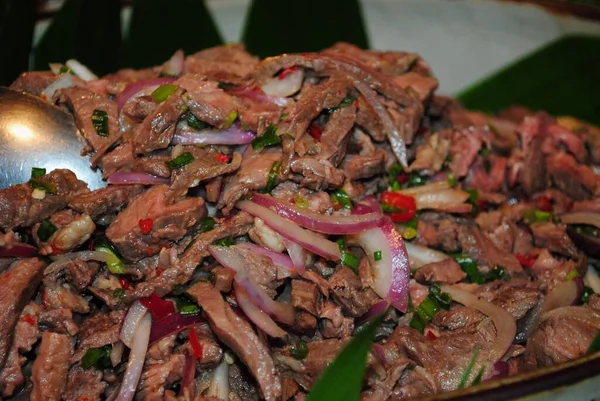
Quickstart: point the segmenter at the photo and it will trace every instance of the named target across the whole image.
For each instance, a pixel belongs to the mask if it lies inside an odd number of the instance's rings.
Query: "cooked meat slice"
[[[439,387],[430,375],[421,367],[418,366],[411,370],[407,370],[391,393],[391,399],[398,400],[409,399],[419,397],[425,395],[432,395],[439,392]]]
[[[426,76],[413,72],[409,72],[395,77],[394,76],[393,81],[404,89],[411,89],[417,93],[419,100],[423,102],[429,98],[438,86],[438,80],[431,76]]]
[[[94,369],[82,369],[84,368],[74,366],[69,372],[68,375],[67,385],[62,395],[62,399],[66,401],[80,401],[84,400],[91,401],[101,401],[107,383],[102,380],[102,372]]]
[[[59,76],[50,71],[32,71],[23,73],[8,87],[13,90],[26,92],[40,97],[45,88],[59,78]]]
[[[140,195],[135,199],[115,218],[106,231],[106,235],[115,245],[123,257],[129,260],[136,261],[145,256],[151,256],[158,253],[162,247],[180,239],[206,215],[206,207],[203,198],[187,198],[176,203],[168,204],[166,196],[169,188],[165,185],[156,185]],[[153,222],[151,232],[144,234],[141,229],[139,222],[143,219],[149,219]]]
[[[576,161],[571,155],[561,152],[557,152],[546,159],[546,167],[552,179],[553,184],[560,190],[575,200],[579,201],[592,198],[597,195],[600,183],[600,178],[594,172],[590,166],[579,164]]]
[[[451,143],[450,138],[446,138],[447,135],[443,135],[439,133],[434,133],[428,137],[426,141],[423,145],[419,146],[416,152],[416,159],[410,166],[410,170],[423,170],[425,173],[432,174],[440,170],[448,155]]]
[[[567,280],[567,275],[576,270],[581,275],[585,275],[585,271],[572,260],[555,259],[550,253],[548,249],[543,249],[539,254],[533,265],[529,269],[537,281],[541,284],[540,288],[550,292],[558,285]]]
[[[166,162],[172,160],[171,156],[167,155],[159,155],[161,154],[152,155],[145,157],[137,157],[130,165],[131,171],[136,172],[142,172],[150,174],[156,176],[165,178],[169,178],[172,172],[170,168],[167,166]]]
[[[341,169],[345,174],[348,179],[353,180],[366,179],[385,172],[386,167],[387,155],[385,151],[381,149],[378,149],[370,154],[348,155],[341,164]]]
[[[534,244],[538,247],[543,248],[548,248],[549,251],[558,253],[562,255],[575,259],[579,256],[579,251],[566,232],[566,225],[562,224],[555,224],[552,222],[536,222],[529,225],[533,235]]]
[[[119,120],[116,102],[107,96],[101,96],[87,89],[79,87],[72,87],[70,88],[62,89],[60,93],[60,100],[68,104],[74,115],[75,121],[78,128],[84,137],[95,152],[91,159],[92,166],[95,166],[109,148],[121,138],[122,134],[119,125]],[[107,123],[107,133],[98,133],[95,127],[94,117],[98,112],[102,112],[106,113]]]
[[[518,260],[514,254],[504,252],[497,248],[478,228],[461,226],[459,230],[459,238],[463,251],[470,255],[477,264],[491,269],[497,266],[502,266],[509,274],[521,274],[522,268]]]
[[[42,279],[43,273],[46,263],[37,258],[31,258],[18,260],[11,265],[9,269],[0,275],[0,281],[3,285],[3,289],[0,293],[0,370],[4,367],[12,343],[14,338],[14,329],[17,324],[19,316],[35,292]]]
[[[168,360],[161,363],[150,364],[143,372],[139,382],[136,394],[136,399],[144,400],[163,399],[165,391],[165,386],[181,379],[185,362],[185,356],[179,353],[171,355]]]
[[[127,140],[118,145],[116,148],[104,156],[101,160],[100,165],[102,169],[104,178],[108,178],[114,173],[134,163],[134,152],[133,141]]]
[[[73,314],[71,310],[66,308],[61,308],[59,309],[52,309],[41,313],[39,319],[39,326],[46,329],[50,329],[55,332],[64,334],[68,334],[72,336],[76,335],[78,333],[79,329],[77,325],[73,320]]]
[[[316,191],[337,188],[343,184],[345,177],[344,172],[332,165],[331,161],[309,157],[295,158],[290,164],[291,171],[296,174],[289,178],[298,182],[302,186]]]
[[[303,280],[296,279],[291,282],[292,285],[291,300],[292,305],[296,308],[310,313],[316,316],[317,314],[317,304],[319,293],[316,284]]]
[[[340,304],[347,315],[354,317],[359,317],[366,313],[373,305],[381,300],[379,296],[369,287],[363,285],[358,276],[346,267],[340,267],[333,276],[329,278],[329,285],[335,300]]]
[[[70,208],[79,212],[89,215],[92,219],[96,220],[104,215],[112,214],[123,208],[128,201],[142,192],[145,188],[140,185],[127,185],[123,186],[110,186],[93,191],[79,194],[73,197],[68,204]]]
[[[156,78],[158,75],[158,71],[153,71],[155,70],[150,68],[137,70],[126,68],[127,69],[122,69],[112,74],[107,75],[103,77],[107,82],[106,89],[110,95],[117,95],[122,91],[130,84],[140,80]]]
[[[140,96],[128,102],[123,106],[121,113],[134,120],[139,123],[143,122],[146,117],[147,117],[155,111],[158,105],[152,98],[151,96]]]
[[[236,83],[251,73],[259,60],[255,57],[246,52],[242,44],[228,44],[203,50],[188,57],[185,61],[185,71],[189,73],[204,76],[212,80]]]
[[[451,258],[447,258],[441,261],[428,263],[419,268],[415,274],[415,279],[420,282],[454,284],[466,278],[466,274],[461,269],[459,265]]]
[[[355,122],[356,116],[356,109],[354,105],[351,105],[341,108],[331,113],[322,133],[320,140],[322,147],[319,157],[325,159],[330,159],[334,165],[338,165],[342,159],[343,160],[346,153],[346,143],[350,132]]]
[[[340,54],[361,62],[371,68],[391,76],[401,75],[410,70],[419,59],[418,54],[398,51],[388,51],[366,50],[352,44],[344,42],[338,42],[329,48],[322,51],[326,54]]]
[[[235,275],[235,271],[221,266],[216,266],[211,272],[214,276],[214,282],[215,288],[222,292],[227,293],[231,291],[233,280]]]
[[[471,168],[468,174],[467,181],[469,187],[484,192],[495,192],[501,190],[502,186],[506,181],[507,163],[507,159],[496,155],[491,155],[484,158],[480,157],[478,158]]]
[[[520,286],[518,280],[513,280],[508,282],[497,281],[480,286],[475,292],[479,297],[500,307],[508,312],[517,320],[523,318],[528,311],[538,305],[541,299],[541,292],[535,288],[531,288],[524,286],[529,284],[529,281],[526,281]]]
[[[32,378],[33,388],[31,394],[30,399],[34,401],[51,400],[59,400],[63,391],[66,387],[67,381],[67,375],[70,364],[70,359],[73,353],[74,341],[70,336],[49,331],[45,331],[42,336],[42,341],[32,368]]]
[[[79,361],[90,348],[99,348],[107,345],[116,343],[119,339],[119,334],[122,320],[124,316],[123,311],[109,313],[98,313],[84,321],[80,328],[78,345],[77,350],[73,358],[73,362]]]
[[[523,155],[523,160],[526,167],[520,170],[519,181],[526,193],[530,195],[546,188],[547,184],[547,180],[546,165],[544,161],[544,156],[542,152],[542,142],[547,134],[548,122],[548,117],[542,113],[535,116],[530,116],[526,117],[521,125],[517,128],[517,132],[520,136]]]
[[[207,282],[198,282],[186,292],[195,299],[202,308],[215,335],[235,352],[249,369],[255,378],[265,399],[275,401],[281,397],[282,388],[279,373],[275,367],[269,348],[256,334],[249,323],[237,315],[223,299],[220,292]]]
[[[32,193],[34,188],[27,184],[15,185],[5,189],[0,189],[0,228],[5,231],[20,227],[30,226],[44,219],[49,217],[55,212],[65,207],[74,196],[87,191],[87,184],[77,179],[75,175],[70,170],[60,169],[51,172],[37,179],[39,183],[52,190],[45,193],[44,199],[39,199],[33,198]]]
[[[450,167],[453,175],[456,179],[466,176],[470,167],[475,160],[479,151],[482,146],[482,137],[481,130],[477,129],[467,129],[455,132],[452,138],[452,142],[450,147],[451,165]]]

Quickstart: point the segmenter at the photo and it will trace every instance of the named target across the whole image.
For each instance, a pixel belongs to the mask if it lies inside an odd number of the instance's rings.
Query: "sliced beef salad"
[[[467,111],[456,101],[433,94],[438,84],[427,63],[414,53],[366,51],[342,42],[320,53],[290,54],[259,60],[239,45],[220,46],[185,57],[180,50],[163,65],[138,71],[125,70],[103,77],[54,65],[52,71],[24,73],[12,88],[32,93],[72,113],[94,167],[102,170],[108,186],[92,192],[69,171],[34,168],[29,182],[0,190],[0,398],[66,400],[304,400],[327,366],[371,317],[384,314],[369,355],[362,396],[364,400],[400,400],[452,390],[578,358],[598,347],[600,323],[600,281],[593,267],[600,256],[600,146],[598,129],[574,120],[516,108],[495,116]]]

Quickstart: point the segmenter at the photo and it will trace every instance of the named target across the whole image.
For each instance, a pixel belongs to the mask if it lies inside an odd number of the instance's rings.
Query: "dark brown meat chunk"
[[[188,57],[185,61],[185,72],[204,76],[212,80],[236,83],[242,81],[243,78],[250,74],[258,62],[258,59],[246,52],[242,44],[229,44],[203,50]]]
[[[102,381],[102,372],[94,369],[83,369],[80,367],[74,367],[69,371],[67,385],[62,396],[65,401],[79,401],[83,400],[92,401],[100,401],[105,389],[107,385],[106,382]]]
[[[89,348],[97,348],[116,343],[119,339],[119,334],[122,320],[124,316],[124,312],[112,312],[111,314],[99,313],[85,320],[80,328],[79,337],[79,342],[77,351],[74,357],[74,362],[80,360]]]
[[[8,87],[11,89],[17,91],[23,91],[37,96],[41,96],[44,89],[60,77],[50,71],[32,71],[23,73]]]
[[[24,259],[14,262],[9,269],[0,275],[0,281],[3,285],[3,289],[0,293],[0,369],[4,367],[14,335],[14,329],[17,323],[19,316],[35,292],[42,279],[43,271],[47,264],[36,257],[29,259]]]
[[[310,313],[316,316],[317,314],[317,302],[319,293],[316,284],[303,280],[296,279],[292,281],[292,290],[291,297],[292,305],[296,308]]]
[[[128,140],[118,145],[116,148],[102,158],[100,165],[102,169],[104,178],[108,178],[114,173],[121,169],[134,163],[134,150],[132,141]]]
[[[479,297],[500,307],[508,312],[517,320],[523,318],[528,311],[538,305],[541,299],[541,295],[540,291],[534,288],[525,287],[530,283],[527,281],[521,283],[517,280],[512,280],[508,282],[497,281],[480,286],[476,292]]]
[[[92,281],[99,269],[98,263],[92,262],[85,262],[78,259],[66,263],[68,264],[64,268],[66,274],[66,280],[72,284],[78,291],[84,290]]]
[[[329,118],[323,130],[320,140],[322,147],[319,158],[330,159],[336,166],[343,159],[346,153],[346,140],[355,122],[356,116],[356,109],[354,105],[351,105],[341,108],[331,113]]]
[[[347,315],[354,317],[359,317],[368,311],[371,306],[381,300],[379,296],[369,287],[363,285],[359,277],[347,267],[341,267],[336,272],[329,280],[330,288],[336,301],[340,304]]]
[[[555,252],[568,257],[576,259],[579,255],[579,251],[566,232],[566,226],[562,224],[555,224],[551,222],[537,222],[530,225],[530,228],[532,232],[535,246],[542,248],[548,248],[551,252]]]
[[[546,167],[552,179],[553,184],[560,190],[575,200],[579,201],[591,198],[597,194],[600,182],[600,180],[590,166],[578,164],[573,156],[562,152],[558,152],[546,158]]]
[[[455,132],[452,138],[452,143],[450,149],[450,154],[452,159],[450,167],[454,177],[458,178],[466,176],[470,167],[475,160],[482,145],[482,135],[480,130],[472,130],[469,129]]]
[[[137,399],[149,400],[154,399],[163,399],[166,385],[173,383],[182,377],[185,360],[184,354],[173,354],[165,362],[149,365],[143,372],[137,390],[136,395]]]
[[[240,358],[249,369],[255,378],[265,399],[274,401],[280,398],[282,390],[279,374],[274,364],[269,348],[263,343],[252,329],[251,325],[235,313],[223,299],[220,292],[215,289],[210,283],[199,282],[186,291],[193,297],[203,309],[210,324],[211,328],[218,338],[231,348]]]
[[[501,266],[511,274],[518,274],[522,272],[522,267],[514,254],[504,252],[499,249],[476,227],[468,227],[462,226],[459,231],[459,238],[463,251],[476,261],[478,265],[487,267],[491,269],[497,266]]]
[[[337,188],[343,184],[345,177],[344,172],[334,166],[330,161],[309,157],[295,158],[290,164],[291,171],[296,174],[290,178],[298,183],[302,186],[316,191]]]
[[[55,170],[39,178],[39,182],[52,188],[55,194],[47,193],[44,199],[40,200],[32,197],[33,188],[27,184],[16,185],[5,189],[0,190],[0,228],[5,231],[22,226],[30,226],[44,219],[49,217],[55,212],[65,207],[69,202],[73,196],[87,191],[87,184],[77,179],[74,173],[68,170],[61,169]]]
[[[530,195],[546,188],[547,184],[547,178],[546,167],[542,150],[542,142],[547,134],[548,118],[545,114],[537,114],[539,115],[526,117],[523,122],[516,130],[520,136],[523,155],[524,168],[520,170],[519,181],[526,193]]]
[[[131,202],[113,221],[106,231],[106,235],[114,244],[124,258],[134,261],[138,260],[145,256],[151,256],[158,253],[162,247],[180,239],[206,215],[206,208],[203,198],[188,198],[173,204],[168,204],[166,197],[168,189],[167,185],[156,185],[143,193]],[[153,223],[151,232],[147,234],[142,233],[139,223],[143,219],[151,219]]]
[[[70,336],[49,331],[45,331],[42,336],[42,341],[32,368],[32,379],[33,387],[30,398],[32,401],[53,400],[59,400],[64,389],[67,383],[67,375],[70,364],[70,359],[73,353],[73,340]]]
[[[211,271],[214,275],[214,282],[215,288],[222,292],[227,293],[231,291],[233,280],[235,275],[235,271],[221,266],[218,266]]]
[[[87,214],[95,220],[104,215],[116,213],[125,206],[127,202],[142,192],[144,188],[140,185],[126,185],[124,186],[110,186],[89,192],[82,193],[73,197],[69,203],[70,208],[79,212]]]
[[[419,268],[415,275],[415,279],[420,282],[454,284],[464,279],[466,275],[455,261],[451,258],[448,258],[441,261],[429,263]]]
[[[377,149],[376,151],[370,154],[358,155],[348,155],[344,160],[341,167],[348,179],[354,180],[370,178],[378,174],[385,172],[386,167],[387,155],[385,151],[381,149]]]

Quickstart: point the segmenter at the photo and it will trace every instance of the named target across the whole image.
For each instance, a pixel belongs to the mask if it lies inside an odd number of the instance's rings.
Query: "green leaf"
[[[489,113],[495,113],[512,105],[521,105],[536,110],[545,110],[554,115],[569,115],[600,126],[600,97],[595,95],[595,90],[600,84],[600,38],[590,36],[574,35],[562,38],[529,55],[463,91],[457,98],[468,108],[479,110]]]
[[[376,330],[382,320],[382,316],[378,316],[364,326],[357,335],[353,337],[336,358],[328,367],[312,389],[306,401],[359,401],[362,387],[363,379],[366,368],[367,356],[374,338]]]

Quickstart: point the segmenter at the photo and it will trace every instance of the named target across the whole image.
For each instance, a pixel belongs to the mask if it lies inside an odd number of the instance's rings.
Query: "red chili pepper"
[[[138,223],[142,233],[145,234],[149,234],[152,229],[153,225],[153,220],[149,218],[147,219],[140,219]]]
[[[77,401],[92,401],[92,399],[86,396],[79,396],[77,399]]]
[[[160,277],[163,272],[163,269],[161,268],[157,268],[156,271],[156,276],[159,277]]]
[[[50,244],[50,245],[52,252],[53,255],[59,254],[63,252],[64,251],[58,248],[53,244]]]
[[[397,180],[398,183],[403,184],[407,182],[409,178],[409,174],[407,173],[402,173],[398,175],[396,180]]]
[[[122,288],[126,290],[130,289],[131,287],[129,280],[125,278],[120,278],[119,281]]]
[[[96,241],[92,240],[89,242],[88,249],[90,251],[92,251],[94,248],[95,242]]]
[[[231,156],[227,155],[228,154],[217,153],[215,157],[217,161],[221,162],[222,163],[229,163],[230,159],[231,161]]]
[[[175,307],[172,302],[164,300],[154,293],[150,297],[142,298],[138,301],[143,305],[150,311],[155,321],[159,320],[162,318],[175,312]]]
[[[322,134],[322,129],[321,125],[314,123],[309,126],[309,134],[315,139],[320,141]]]
[[[188,335],[190,344],[192,351],[193,357],[197,360],[201,359],[203,354],[203,348],[201,343],[200,342],[196,331],[195,328],[190,328],[189,333]]]
[[[353,102],[353,106],[356,108],[360,107],[359,106],[359,102],[360,101],[356,100]]]
[[[427,328],[425,331],[426,331],[426,337],[431,340],[436,340],[438,337],[432,330]]]
[[[284,79],[290,74],[298,70],[300,68],[296,66],[292,66],[292,67],[285,68],[280,74],[278,77],[279,80],[283,80]]]
[[[254,87],[252,90],[255,92],[260,93],[264,93],[264,92],[261,88],[257,86],[258,87]]]
[[[36,320],[34,316],[29,314],[25,314],[22,319],[22,320],[31,325],[36,325]]]
[[[530,267],[534,264],[535,260],[534,256],[533,255],[529,255],[525,256],[517,252],[516,256],[520,264],[524,267]]]
[[[399,212],[393,212],[389,214],[393,222],[400,223],[409,221],[416,215],[416,203],[413,197],[390,191],[384,191],[381,196],[381,201],[390,206],[399,209]]]
[[[541,196],[538,201],[539,209],[542,211],[546,212],[550,212],[552,209],[552,204],[550,199],[546,196]]]

